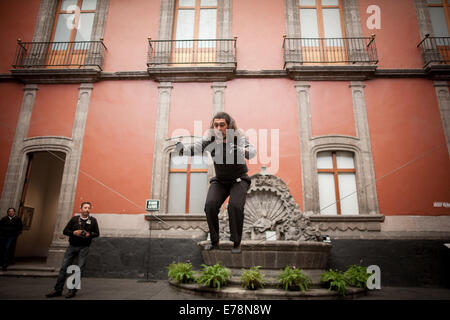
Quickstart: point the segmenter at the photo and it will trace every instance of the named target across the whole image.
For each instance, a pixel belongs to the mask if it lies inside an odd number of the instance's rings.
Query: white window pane
[[[195,0],[179,0],[179,6],[195,6]]]
[[[320,214],[337,214],[337,210],[335,192],[334,175],[331,173],[319,173],[318,176],[319,195],[320,209]]]
[[[61,14],[58,16],[58,20],[53,41],[56,42],[66,42],[70,41],[70,37],[71,31],[73,24],[74,14]],[[52,46],[52,50],[66,50],[67,48],[67,44],[53,44]]]
[[[190,40],[194,39],[194,30],[195,10],[179,10],[178,12],[177,21],[176,40]],[[181,42],[177,44],[177,48],[188,48],[192,47],[192,42]]]
[[[216,39],[216,22],[217,14],[216,9],[201,9],[200,13],[199,32],[198,39]],[[207,42],[199,42],[199,47],[215,47],[215,41],[209,41]]]
[[[338,180],[340,196],[341,202],[340,201],[341,207],[341,214],[358,214],[359,212],[358,206],[358,202],[356,190],[356,181],[355,174],[351,173],[344,173],[338,175]]]
[[[96,8],[97,0],[83,0],[81,9],[84,10],[95,10]]]
[[[354,163],[353,153],[349,152],[337,152],[336,154],[337,158],[336,163],[337,161],[337,168],[340,169],[353,169],[355,168]]]
[[[201,0],[201,6],[217,6],[217,0]]]
[[[317,156],[317,168],[320,169],[332,169],[333,167],[332,156],[332,152],[319,152]]]
[[[322,0],[322,5],[337,5],[339,4],[338,0]]]
[[[169,194],[168,213],[185,213],[186,199],[186,173],[169,173]]]
[[[302,6],[315,6],[316,2],[316,0],[299,0],[299,4]]]
[[[447,37],[449,36],[444,9],[440,7],[429,7],[429,10],[431,18],[433,33],[434,37]]]
[[[300,17],[301,33],[301,37],[304,38],[318,38],[319,36],[318,26],[317,21],[317,14],[316,9],[300,9]],[[304,45],[312,46],[317,44],[310,43],[312,44],[308,43]]]
[[[323,9],[322,14],[323,14],[324,28],[324,38],[342,38],[342,31],[341,26],[339,9]],[[342,46],[343,44],[341,40],[327,40],[327,46]]]
[[[61,11],[66,11],[71,10],[71,11],[76,9],[77,3],[79,1],[75,0],[63,0],[61,4]]]
[[[76,36],[75,41],[89,41],[91,40],[91,36],[94,18],[95,14],[93,13],[84,13],[80,15],[80,16],[77,33]]]
[[[208,159],[207,156],[196,155],[191,157],[191,168],[194,169],[206,169],[208,168],[207,159]]]
[[[173,169],[187,169],[188,157],[186,156],[171,155],[170,164],[170,168]]]
[[[204,213],[204,208],[207,192],[207,173],[191,173],[190,178],[190,183],[189,206],[189,213]]]

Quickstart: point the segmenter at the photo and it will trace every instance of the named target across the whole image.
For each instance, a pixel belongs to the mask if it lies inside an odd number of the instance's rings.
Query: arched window
[[[317,166],[320,209],[320,214],[335,214],[339,215],[352,214],[358,214],[359,212],[357,191],[356,174],[354,156],[353,152],[341,151],[326,151],[317,153]]]

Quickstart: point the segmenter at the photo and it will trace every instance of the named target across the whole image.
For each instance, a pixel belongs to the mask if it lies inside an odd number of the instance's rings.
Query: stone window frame
[[[314,144],[311,151],[313,155],[311,158],[311,165],[313,172],[313,196],[312,200],[314,209],[313,208],[314,214],[325,216],[337,216],[335,215],[320,214],[320,210],[319,194],[318,181],[317,156],[320,152],[340,151],[351,152],[354,158],[356,186],[357,192],[359,214],[354,215],[358,215],[367,213],[365,202],[367,201],[364,197],[365,193],[364,188],[368,183],[362,173],[361,174],[362,166],[361,151],[357,145],[358,139],[350,136],[328,136],[322,137],[313,138]],[[341,217],[349,216],[351,215],[346,215],[340,214]]]
[[[424,39],[426,34],[433,36],[433,33],[431,19],[428,8],[426,0],[414,0],[417,16],[420,36],[421,40]]]
[[[342,3],[342,12],[344,23],[345,37],[362,37],[362,31],[358,0],[340,0]],[[287,37],[297,38],[301,37],[300,30],[300,25],[298,5],[298,0],[285,0],[286,19],[286,23]]]
[[[42,0],[38,14],[37,20],[32,42],[50,42],[57,13],[58,4],[60,0]],[[109,0],[97,0],[96,13],[94,19],[93,28],[90,41],[97,41],[103,39],[105,25],[109,4]]]
[[[160,15],[159,27],[158,36],[158,40],[172,40],[173,36],[174,28],[176,1],[178,0],[161,0]],[[217,39],[231,39],[231,25],[232,21],[231,17],[232,11],[232,0],[218,0],[217,23]]]

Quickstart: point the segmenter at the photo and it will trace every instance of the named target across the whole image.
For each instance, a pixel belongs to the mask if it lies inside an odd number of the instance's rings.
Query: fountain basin
[[[241,241],[241,253],[237,254],[231,253],[233,243],[230,241],[221,241],[217,250],[205,250],[205,246],[211,243],[208,241],[203,241],[198,243],[201,249],[201,254],[206,265],[213,265],[219,262],[226,267],[235,269],[248,268],[255,266],[261,266],[261,270],[268,269],[283,269],[287,266],[294,266],[301,269],[325,269],[327,264],[328,258],[332,245],[329,243],[310,241],[279,240],[275,241],[247,240]]]

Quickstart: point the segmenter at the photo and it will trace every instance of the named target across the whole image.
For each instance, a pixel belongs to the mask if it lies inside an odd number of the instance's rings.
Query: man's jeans
[[[14,245],[17,239],[17,236],[13,236],[11,237],[5,237],[0,239],[1,246],[0,250],[2,267],[7,267],[11,261],[13,255],[13,251]]]
[[[55,291],[62,292],[64,287],[64,285],[67,275],[67,269],[69,266],[74,264],[74,260],[77,258],[77,264],[80,268],[81,272],[81,275],[83,275],[85,261],[89,251],[89,246],[81,246],[77,247],[70,244],[65,253],[61,267],[59,273],[55,287],[54,286]]]

